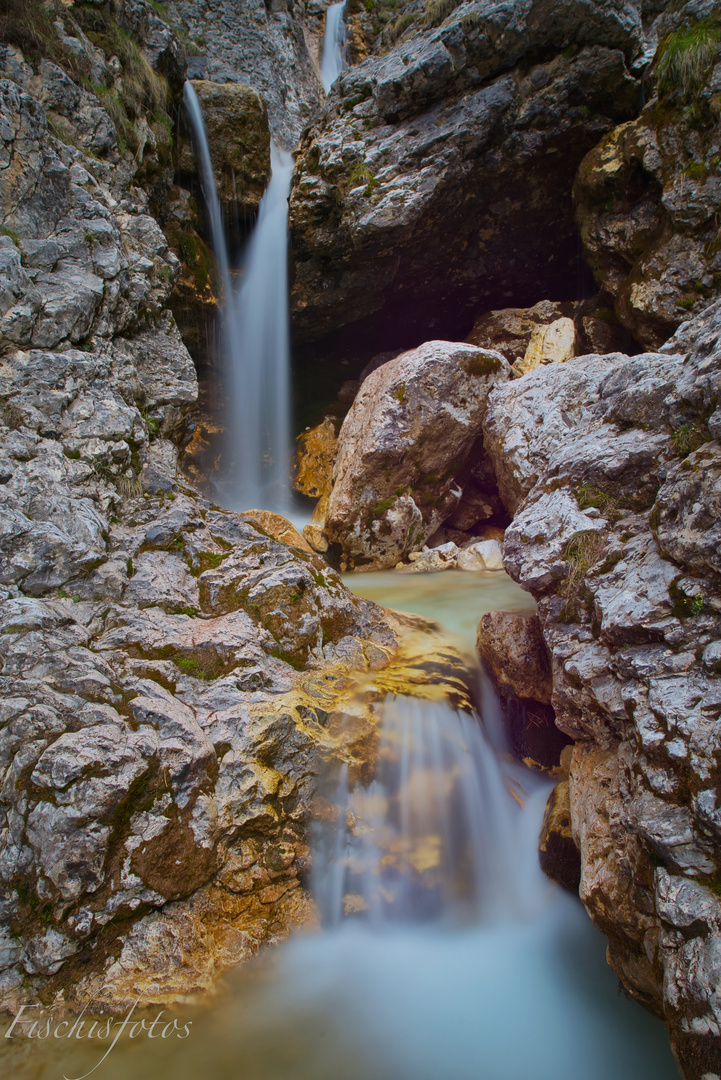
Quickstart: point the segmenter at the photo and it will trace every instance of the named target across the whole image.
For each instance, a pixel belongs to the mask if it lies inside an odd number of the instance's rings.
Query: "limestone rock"
[[[429,342],[388,362],[367,377],[341,428],[324,532],[328,539],[339,543],[349,565],[393,566],[410,551],[419,549],[457,505],[462,493],[454,481],[474,446],[491,385],[508,377],[508,365],[500,355],[465,344]]]
[[[505,569],[534,596],[553,671],[552,705],[557,727],[575,740],[570,778],[571,822],[581,857],[580,897],[595,923],[609,938],[609,960],[629,992],[668,1018],[674,1047],[685,1073],[695,1078],[718,1068],[714,991],[698,990],[713,961],[718,899],[713,892],[720,865],[715,731],[721,711],[716,645],[721,638],[717,521],[719,428],[714,420],[721,383],[721,306],[718,301],[681,327],[660,352],[630,357],[617,354],[571,358],[561,366],[544,366],[492,390],[483,423],[484,445],[493,462],[502,496],[515,516],[504,537]],[[704,910],[695,924],[683,910],[686,903]],[[676,883],[691,882],[682,896]]]
[[[574,187],[577,217],[586,255],[600,289],[612,301],[619,320],[646,348],[658,348],[691,313],[699,313],[718,292],[721,259],[715,215],[721,191],[718,163],[721,146],[717,124],[721,66],[711,64],[698,85],[686,95],[681,88],[661,88],[660,96],[651,100],[638,118],[612,130],[582,161]]]
[[[195,78],[192,83],[200,103],[210,151],[218,196],[228,221],[241,220],[256,212],[270,176],[270,134],[265,103],[256,91],[236,81],[221,83]],[[195,167],[195,158],[190,136],[188,132],[180,148],[179,167],[184,174],[193,174]]]
[[[202,0],[172,0],[166,5],[169,18],[197,43],[196,55],[190,58],[189,73],[191,77],[210,81],[217,84],[238,83],[251,88],[266,102],[273,138],[285,149],[292,150],[305,124],[321,102],[322,90],[309,46],[313,41],[313,17],[309,11],[305,21],[291,5],[266,5],[263,0],[251,0],[241,5],[226,2],[220,9],[206,5]],[[322,19],[319,11],[314,35],[322,34]]]
[[[456,562],[458,569],[470,572],[490,571],[503,569],[503,557],[501,547],[496,539],[487,539],[470,544],[460,550],[457,557]]]
[[[453,568],[456,564],[457,558],[459,553],[456,545],[450,542],[431,549],[412,553],[408,564],[398,568],[400,572],[409,573],[436,572]]]
[[[476,643],[479,656],[486,666],[495,684],[512,690],[517,696],[536,700],[545,704],[551,704],[552,682],[549,654],[537,615],[533,613],[495,611],[485,614],[479,622]]]
[[[308,551],[312,550],[302,536],[289,521],[280,515],[269,511],[257,510],[245,511],[241,516],[255,526],[265,535],[286,545]]]
[[[456,8],[439,27],[422,26],[379,58],[372,56],[342,74],[327,104],[303,135],[291,199],[291,224],[295,268],[292,298],[294,327],[299,341],[316,342],[345,325],[344,344],[353,345],[359,337],[378,349],[391,328],[416,339],[464,334],[480,311],[505,307],[510,297],[567,296],[567,281],[575,281],[577,252],[568,212],[573,175],[583,157],[613,125],[636,114],[637,84],[625,65],[641,48],[641,21],[638,6],[565,1],[552,9],[538,0],[519,6],[473,0]]]

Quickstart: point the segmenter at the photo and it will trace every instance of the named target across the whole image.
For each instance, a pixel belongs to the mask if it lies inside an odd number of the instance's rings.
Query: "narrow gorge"
[[[63,0],[0,0],[0,994],[5,1074],[14,1077],[242,1077],[246,1080],[577,1080],[720,1080],[721,1045],[721,17],[716,0]],[[160,1010],[176,1026],[157,1043],[151,1022]],[[107,1035],[74,1035],[85,1016]]]

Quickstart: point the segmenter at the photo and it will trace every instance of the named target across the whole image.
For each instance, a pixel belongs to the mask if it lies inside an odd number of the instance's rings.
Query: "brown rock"
[[[280,515],[269,511],[259,510],[249,510],[240,515],[243,519],[250,522],[265,535],[286,545],[308,551],[312,550],[304,538],[289,521]]]
[[[230,222],[256,212],[270,176],[270,135],[266,107],[260,95],[248,87],[235,82],[223,83],[194,79],[192,83],[201,105],[219,197]],[[192,142],[189,138],[181,143],[179,154],[179,169],[181,173],[192,173],[196,170]]]
[[[297,463],[297,473],[294,480],[294,489],[307,496],[319,499],[330,494],[332,483],[332,473],[337,447],[337,434],[335,422],[329,417],[325,417],[322,423],[298,436]]]
[[[476,642],[479,655],[497,687],[512,691],[518,697],[532,699],[547,705],[551,705],[552,683],[550,660],[537,615],[532,612],[514,612],[496,611],[485,614],[479,622]]]
[[[572,303],[560,303],[544,300],[529,308],[510,308],[487,312],[477,320],[466,340],[480,347],[493,348],[502,353],[511,364],[522,361],[534,334],[540,327],[546,327],[562,318],[572,317],[576,305]]]
[[[556,785],[549,796],[540,835],[539,850],[539,861],[544,874],[568,890],[577,893],[579,887],[581,874],[580,855],[572,835],[569,787],[569,781],[563,780]]]

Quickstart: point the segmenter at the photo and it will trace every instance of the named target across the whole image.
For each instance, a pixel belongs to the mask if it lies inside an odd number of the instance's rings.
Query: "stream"
[[[188,1040],[123,1038],[99,1068],[94,1068],[105,1051],[96,1040],[93,1049],[26,1040],[7,1048],[17,1080],[76,1080],[89,1074],[111,1080],[206,1080],[522,1080],[673,1080],[678,1077],[663,1024],[619,992],[617,979],[605,962],[605,946],[577,899],[547,880],[538,867],[536,844],[550,782],[499,755],[497,725],[457,713],[448,706],[397,697],[386,704],[378,768],[370,786],[336,786],[341,821],[352,823],[330,860],[327,825],[316,832],[314,885],[323,927],[300,934],[234,973],[210,1008],[182,1011],[180,1022],[193,1021]],[[528,607],[528,598],[504,573],[404,575],[389,572],[345,577],[358,592],[420,614],[432,612],[453,641],[469,646],[477,619],[484,609]]]

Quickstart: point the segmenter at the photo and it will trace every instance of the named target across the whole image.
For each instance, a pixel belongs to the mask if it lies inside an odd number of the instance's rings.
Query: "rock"
[[[549,654],[537,615],[533,613],[495,611],[483,615],[478,625],[476,644],[478,653],[496,686],[512,691],[518,696],[551,705],[552,680]]]
[[[248,521],[256,527],[265,535],[286,545],[308,551],[313,550],[292,524],[280,515],[269,511],[257,510],[245,511],[241,516],[244,520]]]
[[[518,364],[516,369],[521,375],[545,363],[562,363],[576,355],[576,333],[573,319],[562,317],[544,327],[540,327],[534,330],[522,360]]]
[[[228,222],[243,220],[256,212],[270,177],[270,134],[265,103],[256,91],[235,81],[221,84],[203,79],[193,79],[192,84],[201,106],[215,178],[217,194]],[[188,131],[179,151],[179,170],[191,176],[196,170],[191,136]]]
[[[451,542],[439,546],[430,550],[411,553],[410,562],[397,568],[402,572],[408,573],[433,572],[446,570],[454,567],[459,553],[457,546]]]
[[[521,363],[532,340],[539,330],[568,317],[573,314],[576,305],[555,303],[550,301],[541,301],[531,308],[523,309],[510,308],[488,312],[476,320],[467,340],[480,347],[491,348],[501,352],[512,365]]]
[[[491,385],[508,377],[508,366],[502,356],[464,344],[430,342],[388,362],[367,377],[341,428],[324,531],[328,540],[340,544],[348,565],[393,566],[411,550],[419,549],[457,505],[462,493],[455,481],[473,448]]]
[[[353,347],[361,338],[371,350],[394,333],[409,340],[465,334],[479,311],[506,307],[511,297],[524,307],[528,297],[569,295],[568,282],[576,283],[577,247],[568,212],[573,177],[581,159],[614,125],[635,115],[638,86],[625,64],[640,48],[640,12],[634,5],[595,5],[567,0],[549,18],[547,6],[535,0],[523,8],[474,0],[455,9],[439,28],[420,26],[381,57],[370,57],[342,74],[325,108],[303,135],[291,197],[291,224],[294,257],[293,320],[298,341],[315,343],[346,326],[333,348]]]
[[[501,547],[495,539],[489,539],[472,543],[459,551],[456,561],[458,569],[472,572],[503,570],[503,557]]]
[[[288,150],[293,149],[304,126],[321,101],[322,90],[309,48],[322,32],[322,16],[320,10],[316,21],[309,13],[304,21],[290,5],[278,12],[261,0],[253,0],[243,5],[223,4],[221,16],[218,8],[210,8],[201,0],[170,0],[167,6],[168,17],[197,43],[197,55],[191,58],[189,72],[191,76],[217,84],[237,83],[252,88],[266,103],[273,137],[280,146]]]
[[[718,130],[718,91],[721,68],[710,62],[697,85],[687,88],[661,83],[658,97],[651,99],[639,117],[614,129],[582,160],[574,186],[574,199],[585,255],[603,294],[609,298],[621,323],[647,348],[658,348],[690,314],[699,312],[717,295],[721,261],[715,214],[721,192],[718,162],[721,145]],[[656,57],[656,77],[662,69],[663,49],[670,46],[666,38]]]
[[[569,785],[573,834],[581,855],[580,896],[593,920],[609,939],[609,960],[628,992],[668,1018],[675,1051],[687,1076],[701,1076],[696,1063],[716,1067],[716,996],[695,989],[697,964],[714,964],[707,942],[721,910],[714,888],[720,866],[714,729],[721,711],[721,691],[714,649],[721,636],[716,526],[719,478],[715,415],[721,380],[721,307],[718,301],[681,327],[658,354],[576,357],[559,366],[543,366],[514,381],[498,384],[491,392],[483,424],[484,446],[494,465],[502,497],[515,516],[504,537],[505,569],[533,595],[552,666],[555,725],[575,740]],[[689,904],[707,905],[696,923],[689,922],[673,881],[689,881]],[[674,898],[669,918],[657,883]]]
[[[568,780],[557,783],[548,797],[539,843],[539,859],[542,870],[550,879],[577,895],[581,876],[580,855],[573,838]]]

